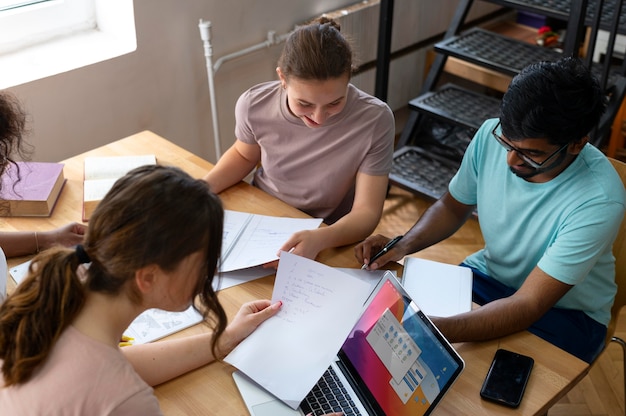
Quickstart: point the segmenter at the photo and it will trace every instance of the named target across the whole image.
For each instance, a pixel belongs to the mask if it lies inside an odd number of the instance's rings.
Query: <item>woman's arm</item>
[[[437,326],[450,342],[480,341],[490,339],[498,338],[527,329],[551,308],[573,287],[559,281],[542,271],[539,267],[535,267],[520,288],[511,296],[493,301],[469,312],[445,318],[431,317],[433,323]]]
[[[0,232],[0,246],[7,257],[12,257],[37,253],[54,245],[62,245],[67,247],[80,244],[83,240],[86,228],[83,224],[77,223],[70,223],[62,227],[48,231],[28,231],[6,232]]]
[[[212,191],[218,193],[244,179],[256,166],[260,160],[261,151],[259,146],[255,144],[253,145],[247,144],[237,139],[234,144],[227,150],[214,167],[208,173],[203,179],[208,182]]]
[[[211,349],[212,332],[176,339],[123,347],[122,351],[140,376],[151,386],[155,386],[210,363],[216,359]],[[270,300],[257,300],[243,305],[233,320],[228,326],[220,339],[218,346],[222,354],[226,355],[264,321],[277,313],[283,303],[278,302],[270,306]]]
[[[323,227],[313,230],[308,230],[296,233],[289,238],[280,250],[288,251],[292,250],[295,254],[314,259],[321,250],[331,247],[336,247],[354,243],[363,239],[373,232],[381,217],[388,185],[388,179],[386,175],[375,176],[359,173],[356,178],[355,195],[353,206],[350,212],[333,224],[327,227]]]

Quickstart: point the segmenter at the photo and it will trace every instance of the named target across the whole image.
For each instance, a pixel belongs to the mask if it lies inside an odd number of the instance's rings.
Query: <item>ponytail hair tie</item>
[[[82,245],[78,244],[75,248],[75,252],[80,264],[90,263],[91,261],[90,257],[89,256]]]

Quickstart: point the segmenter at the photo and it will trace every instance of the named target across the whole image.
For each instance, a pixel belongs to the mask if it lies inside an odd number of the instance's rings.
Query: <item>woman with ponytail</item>
[[[39,254],[33,259],[28,276],[0,307],[0,408],[3,414],[19,415],[28,414],[152,415],[161,413],[151,387],[223,357],[260,324],[279,310],[280,304],[271,305],[267,299],[244,304],[229,326],[212,284],[221,250],[223,219],[223,209],[219,200],[209,189],[205,181],[193,179],[178,168],[158,166],[138,167],[116,182],[94,213],[83,244],[72,248],[55,247]],[[196,304],[215,329],[211,332],[183,338],[120,348],[119,343],[124,331],[139,314],[152,307],[172,311],[182,311]]]

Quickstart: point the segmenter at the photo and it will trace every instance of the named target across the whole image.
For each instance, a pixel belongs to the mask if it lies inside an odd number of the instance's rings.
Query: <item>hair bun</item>
[[[328,17],[324,15],[321,16],[314,20],[314,23],[318,23],[320,25],[324,25],[326,24],[333,27],[338,31],[340,31],[341,27],[339,23],[333,19]]]

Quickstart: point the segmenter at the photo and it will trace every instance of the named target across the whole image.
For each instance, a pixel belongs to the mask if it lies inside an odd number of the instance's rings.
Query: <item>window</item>
[[[133,0],[0,0],[0,66],[3,70],[0,76],[0,89],[9,87],[85,66],[131,52],[136,49],[136,41]]]
[[[25,1],[5,0],[0,0],[0,11],[2,11],[20,7],[34,4],[47,1],[51,1],[49,0]]]
[[[92,29],[96,27],[96,20],[94,4],[94,0],[42,0],[36,1],[0,0],[0,53],[5,53],[35,44],[51,38],[70,34],[81,30]]]

